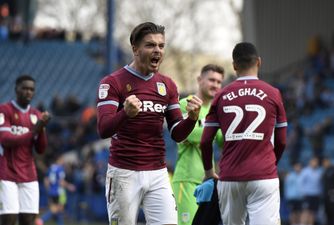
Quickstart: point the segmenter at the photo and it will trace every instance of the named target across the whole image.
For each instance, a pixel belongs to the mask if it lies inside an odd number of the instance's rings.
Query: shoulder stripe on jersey
[[[131,66],[127,65],[123,67],[125,68],[123,69],[125,69],[132,74],[137,77],[146,81],[150,79],[154,76],[154,73],[151,73],[147,75],[144,75],[130,67]]]
[[[178,104],[172,104],[174,105],[169,105],[167,108],[167,110],[171,110],[180,108],[180,105]]]
[[[117,107],[119,106],[119,103],[117,101],[109,100],[107,101],[103,101],[98,103],[97,106],[97,107],[105,105],[113,105]]]
[[[11,128],[9,127],[0,127],[0,132],[3,131],[7,131],[11,132]]]
[[[282,122],[284,123],[277,123],[275,126],[276,128],[285,127],[289,124],[286,122]]]
[[[220,123],[209,123],[205,122],[204,125],[204,127],[220,127],[219,124]]]
[[[170,130],[170,134],[172,134],[173,130],[181,121],[176,122],[173,126],[172,126]]]

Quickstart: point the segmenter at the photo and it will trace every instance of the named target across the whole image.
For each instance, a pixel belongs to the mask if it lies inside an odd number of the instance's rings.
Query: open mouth
[[[154,57],[151,59],[151,63],[154,65],[157,65],[159,63],[160,59],[160,57]]]

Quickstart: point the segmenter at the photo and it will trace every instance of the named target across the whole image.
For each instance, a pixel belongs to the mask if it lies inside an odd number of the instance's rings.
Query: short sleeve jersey
[[[221,180],[232,181],[241,181],[277,178],[276,158],[274,151],[274,129],[287,126],[287,119],[280,92],[275,88],[263,81],[259,80],[255,77],[248,76],[239,78],[224,88],[216,95],[206,120],[206,126],[215,126],[220,127],[224,136],[224,144],[222,156],[219,165],[220,171],[219,175]]]
[[[4,143],[0,140],[0,144],[2,145],[2,150],[0,153],[0,179],[5,180],[16,182],[28,182],[37,180],[37,175],[33,156],[34,142],[32,138],[28,144],[11,147],[6,147]],[[33,108],[29,106],[26,110],[19,107],[14,100],[10,102],[2,105],[0,105],[0,132],[10,132],[15,135],[21,135],[30,132],[41,116],[41,114],[38,110]]]
[[[128,96],[135,95],[142,103],[141,111],[133,118],[127,118],[126,122],[117,130],[116,134],[112,136],[110,150],[109,164],[121,168],[135,170],[147,170],[158,169],[166,167],[165,156],[165,146],[163,138],[163,128],[164,118],[166,118],[170,130],[182,119],[182,115],[179,109],[178,92],[175,84],[170,78],[159,73],[151,74],[147,76],[143,76],[128,66],[126,66],[112,74],[103,78],[100,83],[97,103],[97,107],[115,107],[119,112],[123,107],[123,103]],[[178,109],[179,113],[175,113],[174,109]]]

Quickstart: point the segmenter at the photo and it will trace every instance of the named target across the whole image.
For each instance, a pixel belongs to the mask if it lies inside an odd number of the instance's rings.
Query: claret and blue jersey
[[[144,76],[135,71],[130,66],[125,66],[111,75],[104,77],[100,83],[97,103],[98,111],[98,121],[101,117],[111,115],[123,110],[123,103],[128,96],[135,95],[142,102],[142,106],[138,115],[132,118],[127,118],[117,130],[112,135],[110,151],[111,151],[109,163],[117,167],[135,170],[145,170],[158,169],[166,167],[165,156],[165,146],[163,138],[163,125],[165,118],[172,134],[175,126],[183,119],[178,100],[178,93],[176,85],[170,78],[159,73],[152,74]]]

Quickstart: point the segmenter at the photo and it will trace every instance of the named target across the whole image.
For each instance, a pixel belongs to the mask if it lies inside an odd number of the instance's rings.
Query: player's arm
[[[41,154],[45,152],[47,145],[47,137],[45,128],[44,127],[37,137],[34,143],[35,149],[37,153]]]
[[[101,138],[109,138],[117,132],[117,131],[127,119],[127,116],[123,108],[121,110],[117,112],[117,107],[114,105],[99,105],[98,103],[97,108],[97,124],[98,134],[99,134]]]
[[[0,137],[1,144],[5,147],[15,147],[17,146],[31,143],[34,133],[31,131],[18,135],[13,133],[12,130],[10,121],[8,116],[5,110],[0,110]]]
[[[218,180],[218,175],[214,172],[213,165],[213,143],[218,131],[220,127],[217,116],[216,115],[216,106],[219,99],[220,98],[216,96],[213,101],[210,108],[209,112],[206,117],[203,133],[201,139],[200,147],[202,155],[203,164],[205,172],[205,175],[204,180],[206,180],[210,178],[217,178]]]
[[[186,109],[188,113],[188,117],[185,119],[182,118],[182,114],[179,108],[173,108],[173,109],[169,111],[168,115],[166,116],[168,125],[173,124],[170,128],[170,131],[172,139],[177,142],[180,142],[187,138],[188,135],[190,134],[194,127],[198,119],[199,114],[202,103],[202,100],[197,97],[198,96],[194,96],[190,99],[189,99],[187,104]],[[178,117],[178,121],[176,120],[174,119]],[[178,122],[171,122],[169,121],[176,121]]]
[[[136,116],[140,112],[141,103],[138,98],[134,95],[128,96],[124,102],[120,102],[121,96],[118,85],[117,80],[115,80],[113,76],[107,76],[102,79],[99,86],[97,102],[97,131],[101,138],[109,138],[113,136],[122,126],[128,119]]]
[[[186,138],[183,143],[187,143],[189,144],[198,146],[200,142],[200,137],[203,131],[203,125],[201,120],[197,120],[193,129],[189,135]],[[184,98],[180,100],[180,109],[183,115],[184,120],[185,119],[188,117],[188,113],[186,109],[187,103],[187,98]],[[188,148],[190,150],[194,148]]]
[[[101,138],[108,138],[115,134],[118,130],[128,118],[132,118],[136,116],[140,112],[140,108],[142,104],[140,100],[134,95],[129,95],[125,100],[124,104],[124,108],[117,112],[118,103],[114,101],[109,101],[111,104],[102,102],[98,103],[97,112],[97,116],[98,132]]]
[[[274,150],[276,158],[276,164],[277,164],[281,157],[286,145],[286,139],[287,127],[285,126],[283,127],[276,127],[274,133],[275,131],[274,140]]]
[[[277,115],[274,133],[274,150],[276,158],[276,164],[277,164],[281,157],[286,145],[287,127],[287,122],[286,114],[281,95],[279,91],[277,89],[277,100],[278,98],[277,105]]]
[[[117,83],[112,76],[105,76],[101,81],[99,85],[97,101],[97,131],[101,138],[109,138],[114,135],[121,126],[126,121],[127,117],[124,107],[121,106],[120,97],[120,93],[118,92]]]
[[[217,147],[221,148],[223,147],[224,139],[222,132],[219,130],[219,132],[218,130],[215,138],[215,143],[219,146]]]
[[[200,147],[202,153],[203,167],[204,165],[205,175],[204,180],[206,180],[210,178],[218,178],[218,177],[214,171],[213,166],[213,142],[215,138],[217,132],[219,128],[218,126],[210,126],[210,124],[209,124],[204,127],[204,130],[201,138]]]
[[[50,120],[51,118],[50,114],[46,111],[47,112],[42,112],[41,117],[36,124],[33,130],[34,134],[35,132],[34,138],[35,142],[34,143],[35,149],[37,153],[41,154],[45,152],[47,145],[47,139],[45,127]]]
[[[32,140],[34,135],[31,131],[21,135],[16,135],[12,134],[11,129],[10,127],[1,127],[0,130],[0,136],[1,144],[5,147],[14,147],[22,145],[31,143]]]

